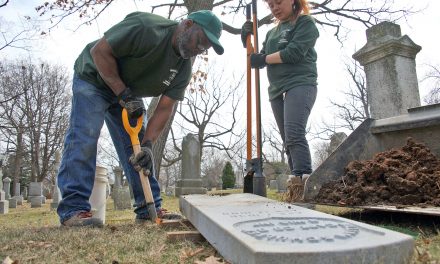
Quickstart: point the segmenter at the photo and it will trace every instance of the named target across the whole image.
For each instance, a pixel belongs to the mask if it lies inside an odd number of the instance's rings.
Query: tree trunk
[[[153,154],[155,158],[154,163],[156,171],[155,170],[155,175],[158,180],[159,178],[159,173],[160,173],[162,157],[166,143],[167,139],[176,111],[177,107],[177,103],[176,103],[173,110],[171,118],[169,119],[162,132],[155,142],[153,146]],[[151,117],[155,110],[159,101],[160,97],[154,97],[151,101],[148,107],[147,111],[147,115],[148,119]]]

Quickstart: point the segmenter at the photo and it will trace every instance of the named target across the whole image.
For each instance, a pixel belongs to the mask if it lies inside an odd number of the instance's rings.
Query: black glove
[[[152,174],[154,165],[154,159],[152,149],[152,142],[148,139],[146,142],[141,145],[141,151],[136,155],[133,154],[129,159],[130,164],[133,166],[136,171],[140,171],[143,170],[143,173],[148,176]]]
[[[133,94],[132,96],[131,90],[127,87],[122,93],[118,95],[118,101],[121,106],[126,109],[128,113],[128,117],[131,119],[135,119],[140,117],[141,115],[146,113],[146,112],[142,99],[134,96]]]
[[[253,32],[253,22],[249,21],[246,21],[243,25],[241,29],[241,39],[244,47],[246,48],[246,45],[247,37],[250,33],[252,36]]]
[[[265,67],[267,64],[265,60],[267,55],[263,53],[254,53],[250,55],[250,60],[251,68],[257,68],[261,69]]]

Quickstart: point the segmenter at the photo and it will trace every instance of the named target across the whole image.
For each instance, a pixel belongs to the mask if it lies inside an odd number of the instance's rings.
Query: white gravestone
[[[264,264],[271,263],[281,264],[286,263],[306,264],[317,263],[322,264],[329,263],[409,263],[414,251],[414,241],[410,236],[374,226],[272,200],[252,194],[235,194],[226,196],[188,195],[180,197],[180,210],[197,229],[217,250],[227,261],[235,264],[248,263]]]

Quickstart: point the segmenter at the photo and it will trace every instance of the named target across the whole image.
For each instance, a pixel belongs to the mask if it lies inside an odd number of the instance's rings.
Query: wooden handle
[[[136,126],[132,127],[129,122],[128,113],[124,107],[122,114],[123,125],[128,134],[129,134],[133,149],[134,155],[137,155],[141,150],[139,139],[138,135],[142,127],[143,115],[138,118]],[[139,172],[139,176],[141,181],[142,187],[147,204],[150,203],[154,203],[154,202],[148,177],[148,175],[145,175],[142,169]]]

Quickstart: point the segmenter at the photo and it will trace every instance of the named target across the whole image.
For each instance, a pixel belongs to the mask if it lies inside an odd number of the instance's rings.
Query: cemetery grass
[[[195,243],[187,241],[170,243],[166,241],[166,230],[152,224],[140,225],[134,223],[134,214],[132,210],[114,211],[112,200],[108,198],[106,217],[106,224],[104,228],[60,228],[58,219],[55,211],[49,209],[51,200],[46,201],[42,208],[33,208],[27,203],[15,209],[10,209],[8,214],[0,216],[0,263],[8,257],[16,263],[158,263],[217,263],[204,260],[214,258],[221,261],[221,257],[207,242]],[[416,241],[416,247],[412,263],[440,263],[440,236],[438,232],[425,232],[421,227],[404,227],[385,224],[377,224],[383,227],[412,235]],[[344,216],[351,210],[346,208],[323,206],[316,206],[317,211]],[[178,198],[164,196],[163,207],[171,211],[178,211]],[[281,200],[282,196],[272,190],[268,190],[267,195],[270,199]],[[235,193],[240,191],[232,190],[228,193]],[[222,194],[228,194],[223,190]]]
[[[216,256],[216,252],[207,242],[195,243],[187,241],[170,243],[166,242],[166,230],[150,223],[141,225],[134,223],[134,214],[132,210],[114,211],[112,201],[108,198],[106,217],[106,223],[104,228],[61,228],[55,211],[49,209],[51,200],[47,201],[41,208],[33,208],[27,203],[15,209],[10,209],[8,214],[0,216],[0,264],[8,257],[16,263],[146,263],[192,263],[210,256]],[[164,207],[171,211],[178,211],[178,199],[164,196]]]

